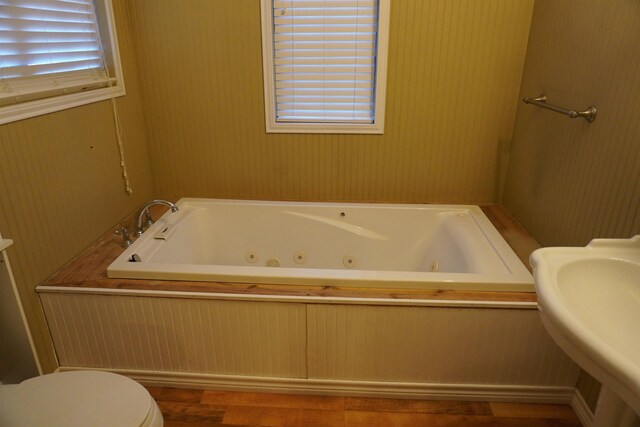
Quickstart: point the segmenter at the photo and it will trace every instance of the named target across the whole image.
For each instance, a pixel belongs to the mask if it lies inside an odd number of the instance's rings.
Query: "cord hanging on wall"
[[[111,98],[111,102],[114,120],[116,131],[116,137],[118,145],[120,158],[120,165],[122,169],[122,176],[127,194],[132,194],[133,192],[128,176],[124,153],[122,134],[119,117],[115,100],[113,96]]]
[[[124,186],[125,192],[130,196],[133,192],[128,175],[124,152],[124,148],[122,130],[113,89],[110,93],[110,98],[115,128],[115,133],[118,146],[120,161],[120,166],[122,169],[122,178],[124,182]],[[107,62],[105,59],[104,49],[99,32],[98,33],[100,52],[100,57],[105,74],[107,78],[108,86],[111,89],[117,82],[115,78],[111,78]],[[94,5],[91,10],[96,15],[95,6]]]

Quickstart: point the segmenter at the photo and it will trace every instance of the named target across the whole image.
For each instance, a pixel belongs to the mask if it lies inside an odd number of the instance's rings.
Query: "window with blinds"
[[[316,132],[381,133],[384,114],[384,94],[386,74],[386,55],[389,0],[262,0],[264,73],[268,132]]]
[[[48,112],[106,98],[104,89],[97,98],[86,93],[120,83],[116,78],[120,73],[118,59],[104,57],[105,50],[110,55],[117,54],[117,48],[110,46],[104,50],[101,43],[101,35],[106,34],[107,43],[114,41],[113,28],[99,30],[98,22],[111,23],[111,16],[104,16],[102,20],[98,19],[97,13],[110,13],[110,4],[104,0],[99,1],[87,0],[0,0],[0,108],[1,122],[8,122],[18,112],[18,119],[33,115],[35,101],[41,101],[35,105],[50,105]],[[104,62],[118,65],[111,78]],[[60,99],[74,95],[69,103]],[[41,100],[54,98],[52,102],[43,102]]]

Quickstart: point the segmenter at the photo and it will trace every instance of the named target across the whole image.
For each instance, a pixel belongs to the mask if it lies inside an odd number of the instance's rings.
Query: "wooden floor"
[[[156,400],[163,414],[166,427],[227,426],[314,427],[318,426],[381,427],[412,427],[417,426],[440,427],[582,427],[570,406],[565,405],[470,402],[407,400],[346,397],[311,396],[255,393],[223,392],[219,391],[148,387],[149,391]]]

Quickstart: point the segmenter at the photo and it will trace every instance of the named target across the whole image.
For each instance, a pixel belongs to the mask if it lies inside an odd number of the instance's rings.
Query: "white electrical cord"
[[[120,166],[122,169],[122,178],[124,182],[125,192],[129,195],[133,193],[133,190],[129,180],[124,152],[122,130],[113,89],[110,91],[111,97],[110,97],[115,127],[115,133],[119,151],[120,161]],[[116,80],[111,78],[105,57],[104,50],[99,29],[98,29],[97,33],[101,60],[104,72],[107,79],[107,86],[110,90],[117,83]],[[92,2],[91,6],[93,14],[96,20],[96,26],[97,24],[97,17],[94,4]]]
[[[112,94],[111,102],[114,120],[116,131],[116,137],[118,145],[120,157],[120,165],[122,169],[122,177],[124,181],[125,186],[125,190],[128,194],[132,194],[133,192],[128,176],[124,153],[122,134],[119,117],[117,110],[115,99]],[[110,88],[112,84],[110,81],[109,86]]]

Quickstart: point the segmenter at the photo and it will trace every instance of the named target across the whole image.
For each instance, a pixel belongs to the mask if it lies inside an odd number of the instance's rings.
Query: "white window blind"
[[[106,86],[108,81],[104,68],[99,35],[93,0],[0,0],[0,105],[13,104],[70,93],[85,91]]]
[[[272,0],[273,57],[276,122],[335,123],[350,123],[365,124],[374,122],[376,99],[376,74],[379,9],[377,0]]]

